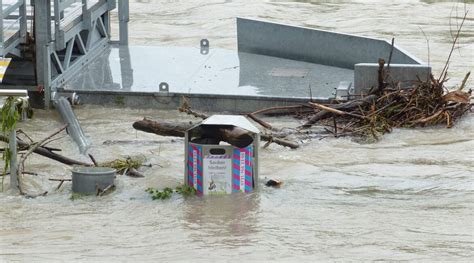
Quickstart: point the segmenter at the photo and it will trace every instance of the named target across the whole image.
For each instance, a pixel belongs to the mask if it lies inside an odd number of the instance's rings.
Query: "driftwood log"
[[[59,162],[68,165],[73,165],[92,166],[92,164],[87,163],[69,158],[59,154],[55,153],[52,148],[42,146],[38,146],[32,151],[35,153],[45,157]],[[17,142],[19,149],[28,149],[31,145],[27,143],[20,139],[17,139]],[[0,141],[2,141],[8,143],[9,139],[6,137],[2,135],[0,135]]]
[[[252,136],[248,131],[235,127],[226,127],[213,130],[212,129],[205,131],[201,138],[207,139],[206,143],[218,143],[218,141],[224,141],[237,147],[244,147],[248,145],[252,142]],[[163,136],[185,137],[184,136],[185,131],[191,128],[194,125],[190,123],[171,123],[159,120],[150,120],[145,118],[144,119],[133,123],[133,127],[138,130]],[[294,149],[299,148],[298,144],[270,135],[262,134],[261,137],[262,140],[271,142]],[[217,141],[208,140],[215,137]]]
[[[342,110],[347,110],[345,111],[356,109],[361,106],[371,103],[379,97],[376,95],[369,95],[365,97],[360,99],[347,102],[346,103],[336,104],[328,106],[328,108],[341,111]],[[302,125],[302,128],[308,128],[317,123],[317,122],[330,117],[334,114],[334,112],[329,110],[325,110],[323,109],[310,118],[306,123]]]
[[[75,165],[86,166],[91,167],[96,165],[92,163],[88,163],[70,158],[53,152],[57,150],[57,149],[44,146],[41,145],[34,148],[32,152],[42,156],[56,161],[69,166]],[[18,150],[23,150],[31,148],[31,144],[25,142],[17,137]],[[128,169],[127,175],[133,177],[144,177],[141,173],[135,169]],[[9,138],[0,134],[0,141],[7,143],[9,143]]]

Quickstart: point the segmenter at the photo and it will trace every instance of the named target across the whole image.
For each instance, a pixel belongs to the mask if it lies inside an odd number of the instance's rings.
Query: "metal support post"
[[[26,0],[23,0],[23,2],[21,6],[19,7],[20,25],[20,35],[21,43],[26,43],[27,39],[27,9]]]
[[[128,32],[129,12],[129,0],[119,0],[118,12],[119,22],[119,39],[120,45],[128,45]]]
[[[51,102],[51,92],[50,88],[51,78],[50,48],[49,47],[51,39],[51,28],[50,24],[51,18],[51,0],[35,0],[35,13],[34,17],[35,27],[36,55],[36,69],[37,85],[44,87],[44,97],[45,107],[49,109]]]
[[[4,37],[4,33],[3,31],[4,27],[3,20],[4,22],[3,7],[3,0],[0,0],[0,9],[1,7],[0,14],[0,42],[2,45],[1,49],[2,53],[0,56],[1,58],[3,55],[3,49]]]
[[[83,23],[85,28],[91,28],[93,24],[92,20],[91,19],[91,13],[88,8],[88,0],[82,0],[82,11]]]
[[[16,127],[13,127],[13,129],[10,134],[9,139],[9,147],[11,155],[10,158],[10,188],[15,190],[18,189],[19,183],[18,179],[17,166],[17,146],[16,131]]]

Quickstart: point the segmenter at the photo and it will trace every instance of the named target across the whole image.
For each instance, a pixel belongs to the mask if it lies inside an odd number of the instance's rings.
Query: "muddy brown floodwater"
[[[237,261],[262,260],[308,261],[319,260],[420,260],[431,261],[472,260],[474,253],[474,118],[472,113],[456,124],[455,128],[397,129],[374,144],[360,144],[347,139],[329,139],[309,141],[300,150],[288,150],[275,145],[261,151],[261,178],[273,178],[285,181],[281,189],[263,188],[255,193],[214,198],[193,197],[186,199],[176,196],[166,201],[153,201],[144,190],[148,187],[160,188],[177,185],[183,178],[183,140],[136,132],[130,124],[144,116],[173,120],[191,119],[174,111],[142,110],[81,106],[76,111],[86,133],[94,143],[90,152],[101,162],[127,155],[143,155],[153,167],[145,171],[145,178],[137,179],[121,176],[117,177],[118,187],[115,192],[102,198],[88,197],[71,200],[70,184],[65,183],[59,191],[47,178],[70,177],[70,168],[36,156],[27,161],[26,170],[37,172],[39,176],[26,176],[25,185],[30,193],[50,192],[46,197],[26,199],[6,191],[0,194],[0,262],[21,261],[168,261],[173,260],[192,261]],[[398,45],[428,62],[427,42],[420,29],[424,31],[430,43],[430,60],[435,72],[440,72],[452,42],[451,30],[465,9],[472,10],[453,56],[450,69],[451,85],[458,84],[466,72],[473,69],[474,37],[473,1],[466,4],[450,1],[266,1],[258,0],[238,1],[180,1],[136,0],[131,2],[130,44],[195,46],[202,37],[208,38],[214,46],[235,49],[235,16],[256,17],[293,24],[385,38],[395,37]],[[37,111],[36,118],[20,124],[21,128],[38,140],[60,126],[59,115],[51,111]],[[78,157],[77,152],[67,136],[51,144],[61,148],[64,154]],[[278,127],[299,125],[294,120],[267,118]]]

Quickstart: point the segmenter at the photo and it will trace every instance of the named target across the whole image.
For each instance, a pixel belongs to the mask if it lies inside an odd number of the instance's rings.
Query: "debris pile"
[[[470,74],[468,72],[462,84],[458,89],[451,91],[447,90],[444,85],[447,79],[437,80],[432,75],[429,81],[418,80],[411,88],[399,88],[396,83],[389,86],[385,83],[381,84],[382,89],[378,89],[359,99],[344,104],[322,105],[310,102],[309,104],[315,108],[316,113],[307,115],[308,120],[301,128],[307,128],[317,123],[322,123],[326,119],[333,117],[333,133],[337,136],[347,135],[369,137],[376,139],[381,135],[395,128],[426,126],[445,124],[447,128],[451,128],[456,120],[473,107],[470,101],[472,90],[464,91],[465,85]]]
[[[380,136],[396,128],[424,127],[444,124],[447,128],[451,128],[459,118],[472,109],[471,97],[472,90],[465,91],[467,81],[471,73],[467,73],[460,87],[454,90],[448,90],[445,86],[447,73],[442,74],[442,79],[435,79],[432,75],[429,80],[418,80],[409,88],[401,88],[399,83],[385,81],[390,79],[389,66],[385,69],[385,62],[381,59],[379,63],[379,84],[377,88],[372,88],[368,94],[359,95],[357,99],[353,99],[346,102],[335,101],[330,104],[321,104],[310,101],[304,104],[274,107],[243,114],[261,125],[263,130],[260,138],[268,143],[274,143],[294,149],[299,147],[299,143],[290,141],[287,137],[291,135],[297,138],[313,137],[311,127],[317,125],[325,128],[325,134],[318,131],[317,137],[324,138],[329,135],[337,137],[350,136],[371,140],[378,140]],[[170,123],[165,121],[144,119],[133,124],[135,129],[164,136],[174,136],[183,137],[185,130],[191,127],[193,123]],[[304,124],[293,130],[278,130],[271,124],[257,117],[258,115],[277,116],[285,115],[305,120]],[[208,115],[193,110],[187,98],[183,98],[183,102],[179,111],[204,120]]]

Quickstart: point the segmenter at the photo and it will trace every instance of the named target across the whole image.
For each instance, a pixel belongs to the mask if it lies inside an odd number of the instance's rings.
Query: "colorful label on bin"
[[[253,153],[253,146],[249,146],[245,148],[234,148],[233,152],[232,169],[232,192],[251,192],[253,188]]]
[[[203,183],[204,187],[204,195],[219,195],[223,194],[232,193],[232,186],[231,163],[232,163],[231,156],[227,155],[206,155],[204,158],[204,179]],[[226,156],[228,158],[222,158]]]
[[[188,185],[192,186],[196,189],[198,194],[203,194],[203,168],[202,147],[197,145],[190,145],[188,149]]]

